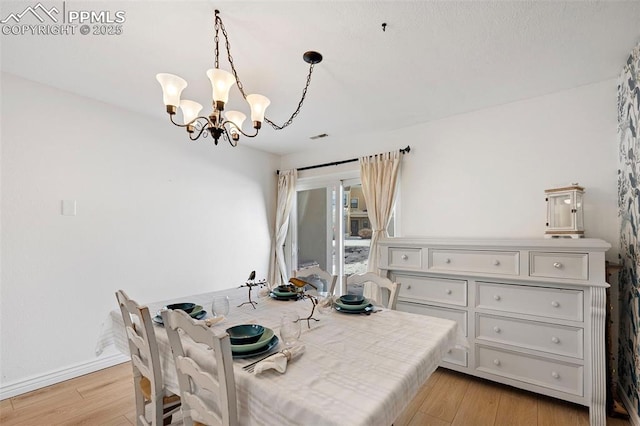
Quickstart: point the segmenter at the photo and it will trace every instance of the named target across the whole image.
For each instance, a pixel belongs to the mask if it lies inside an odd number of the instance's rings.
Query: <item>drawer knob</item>
[[[553,265],[554,267],[558,269],[562,268],[563,264],[562,266],[562,263],[558,262],[554,262]]]
[[[447,259],[446,257],[445,262],[447,264],[451,263],[451,261],[448,257]]]
[[[552,301],[551,304],[552,306],[557,308],[560,305],[559,302],[555,301]]]
[[[552,342],[556,344],[560,343],[558,342],[560,341],[558,337],[554,336],[551,339]]]
[[[401,257],[401,259],[405,261],[408,260],[408,256],[405,254],[404,253]]]
[[[452,290],[451,289],[447,289],[446,292],[447,295],[451,295],[452,294]]]
[[[412,286],[410,285],[409,285],[405,288],[408,290],[410,290]]]
[[[493,328],[494,332],[499,333],[501,332],[501,330],[498,326],[494,326]]]
[[[500,265],[500,261],[497,259],[493,261],[493,265],[498,266]]]
[[[555,371],[552,371],[551,376],[555,379],[559,379],[560,375]]]
[[[499,366],[501,365],[501,363],[499,359],[494,359],[493,361],[494,365]]]
[[[494,300],[499,301],[501,300],[501,296],[499,295],[494,295]]]

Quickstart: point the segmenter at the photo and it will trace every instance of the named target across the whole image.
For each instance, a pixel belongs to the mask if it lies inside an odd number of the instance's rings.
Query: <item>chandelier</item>
[[[322,55],[314,51],[306,51],[303,56],[304,61],[310,65],[306,83],[296,110],[284,124],[280,125],[275,124],[265,116],[265,111],[271,102],[268,98],[259,94],[246,94],[242,83],[239,78],[234,64],[227,32],[219,14],[219,10],[215,10],[215,19],[214,23],[215,31],[215,60],[213,69],[209,69],[206,73],[210,80],[212,86],[213,110],[209,116],[199,115],[202,109],[202,105],[194,101],[180,99],[182,91],[186,88],[187,82],[180,77],[172,74],[162,73],[157,74],[156,78],[163,88],[163,100],[172,123],[177,126],[185,128],[191,140],[197,140],[200,136],[207,137],[208,132],[212,137],[216,146],[221,137],[228,141],[232,146],[236,146],[241,134],[247,137],[256,137],[264,120],[276,130],[281,130],[288,126],[299,113],[304,101],[310,83],[314,65],[322,61]],[[230,88],[235,84],[249,105],[251,113],[251,119],[255,133],[249,134],[241,129],[247,116],[239,111],[225,111],[225,105],[228,100]],[[228,62],[231,68],[231,73],[219,68],[219,34],[220,30],[224,36]],[[177,123],[174,119],[178,106],[182,110],[183,124]]]

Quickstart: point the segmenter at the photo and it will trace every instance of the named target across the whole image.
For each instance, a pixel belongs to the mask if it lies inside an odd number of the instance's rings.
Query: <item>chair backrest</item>
[[[194,420],[207,425],[238,425],[238,418],[235,380],[233,368],[230,340],[228,333],[217,334],[205,325],[193,319],[187,314],[180,310],[162,310],[162,317],[172,350],[181,394],[184,425],[191,426]],[[187,353],[183,344],[186,336],[195,342],[205,345],[210,351],[192,344]],[[203,366],[203,358],[210,355],[216,366],[210,367]]]
[[[376,303],[380,304],[384,303],[382,292],[386,292],[387,308],[395,310],[399,293],[400,283],[394,282],[385,277],[382,277],[372,272],[368,272],[361,274],[355,274],[348,276],[346,282],[347,286],[352,285],[364,285],[363,294],[366,297],[372,298]]]
[[[317,288],[318,292],[327,291],[330,296],[334,294],[337,281],[337,276],[333,275],[317,266],[309,267],[293,271],[293,277],[301,279],[305,281],[313,283],[317,286],[318,282],[322,283],[324,284],[323,289]]]
[[[144,416],[145,401],[141,390],[141,381],[144,377],[149,381],[152,407],[151,418],[151,424],[158,425],[163,425],[163,406],[164,390],[158,348],[150,313],[146,306],[139,306],[136,302],[129,298],[123,290],[117,290],[116,296],[122,315],[129,346],[134,376],[134,384],[136,404],[136,413],[140,422],[147,424],[146,418],[141,419],[140,416]]]

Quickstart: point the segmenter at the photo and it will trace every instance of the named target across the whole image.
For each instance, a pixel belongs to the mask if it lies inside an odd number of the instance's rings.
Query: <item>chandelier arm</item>
[[[269,124],[276,130],[281,130],[285,128],[290,125],[295,118],[299,113],[306,97],[307,91],[311,81],[311,78],[314,67],[313,62],[310,66],[308,75],[306,83],[302,93],[302,96],[300,100],[296,109],[287,121],[283,125],[278,125],[273,122],[265,116],[264,120]]]
[[[233,147],[237,147],[238,141],[238,139],[234,140],[231,136],[230,138],[229,135],[225,128],[224,137],[229,144]]]
[[[175,125],[179,127],[187,127],[188,124],[181,124],[175,121],[174,122],[174,118],[175,114],[170,114],[170,121]]]
[[[193,120],[186,124],[181,124],[175,121],[174,122],[173,116],[174,118],[175,114],[171,114],[170,117],[170,121],[175,125],[179,127],[186,127],[190,125],[194,125],[199,119],[203,119],[207,122],[206,123],[203,127],[204,128],[209,125],[213,125],[212,124],[208,117],[203,116],[199,116],[193,119]]]
[[[211,121],[205,116],[201,116],[197,117],[190,122],[186,124],[181,124],[173,120],[174,114],[170,114],[170,121],[175,125],[179,127],[186,127],[190,125],[197,129],[194,125],[201,119],[205,119],[206,123],[202,125],[195,137],[193,135],[194,131],[189,133],[189,138],[192,140],[196,140],[200,138],[204,134],[204,138],[208,134],[203,132],[208,129],[208,127],[212,125]]]
[[[197,136],[194,137],[192,132],[191,134],[190,132],[189,136],[191,140],[196,140],[200,138],[203,134],[205,135],[202,137],[206,137],[208,133],[203,133],[207,130],[208,127],[206,126],[202,126],[200,130],[198,132]]]
[[[232,121],[226,120],[220,125],[223,127],[228,124],[231,126],[232,126],[240,133],[246,137],[251,138],[252,138],[258,135],[259,131],[257,128],[255,134],[251,135],[250,135],[246,133],[234,123]]]

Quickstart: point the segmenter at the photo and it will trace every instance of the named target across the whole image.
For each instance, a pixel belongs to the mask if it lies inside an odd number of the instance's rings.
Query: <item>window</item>
[[[360,200],[356,197],[352,198],[351,197],[350,204],[350,208],[353,209],[358,209],[359,201]]]

